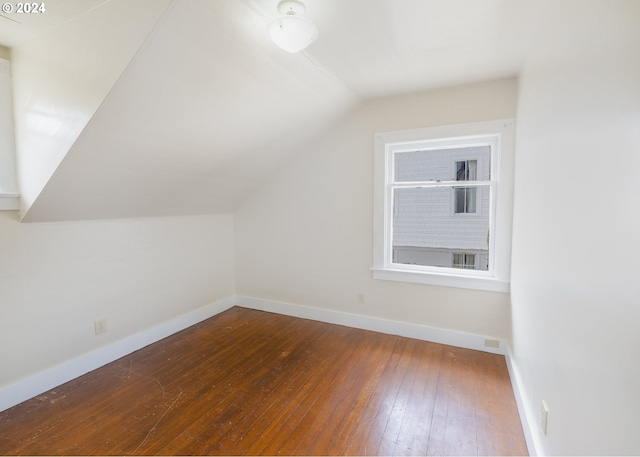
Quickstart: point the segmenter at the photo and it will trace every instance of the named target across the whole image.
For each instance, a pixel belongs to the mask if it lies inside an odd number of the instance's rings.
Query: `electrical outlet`
[[[365,297],[364,293],[358,293],[357,297],[358,303],[363,304],[365,303]]]
[[[95,335],[98,335],[106,332],[107,328],[106,327],[106,319],[102,318],[104,319],[95,320],[94,323],[94,327]]]
[[[499,340],[491,339],[484,339],[484,346],[486,347],[495,348],[499,348],[500,346],[500,342]]]
[[[544,434],[545,435],[547,435],[548,419],[548,409],[544,401],[542,401],[541,404],[541,427]]]

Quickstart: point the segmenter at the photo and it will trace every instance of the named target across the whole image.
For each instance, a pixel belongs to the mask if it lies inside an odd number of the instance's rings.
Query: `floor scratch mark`
[[[136,454],[139,449],[145,444],[152,432],[156,429],[158,425],[167,414],[175,405],[182,395],[183,391],[181,390],[173,402],[165,411],[162,415],[149,431],[143,440],[131,454],[132,455]]]

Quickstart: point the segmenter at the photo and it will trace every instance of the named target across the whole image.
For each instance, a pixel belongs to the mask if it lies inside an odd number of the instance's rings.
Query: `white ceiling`
[[[0,45],[10,48],[45,34],[45,33],[70,21],[78,19],[84,14],[111,0],[55,0],[51,2],[34,2],[38,5],[45,4],[45,13],[31,14],[18,14],[15,8],[17,3],[28,3],[26,2],[8,2],[15,9],[10,13],[0,12]]]
[[[30,210],[26,220],[49,220],[166,215],[232,211],[259,187],[283,161],[349,109],[363,100],[468,83],[517,76],[534,36],[542,4],[537,0],[306,0],[307,15],[319,28],[319,39],[304,52],[293,56],[276,48],[267,38],[264,25],[277,14],[277,0],[173,0],[163,17],[86,128]],[[47,3],[47,15],[30,17],[22,27],[0,17],[0,44],[16,46],[28,39],[46,39],[46,32],[53,27],[64,27],[69,20],[82,20],[83,13],[99,6],[104,0],[57,0]],[[122,14],[126,14],[127,2],[122,1]]]
[[[373,98],[442,87],[512,77],[518,74],[535,33],[543,2],[534,0],[307,0],[308,17],[316,23],[320,31],[318,41],[309,48],[308,54],[328,72],[342,81],[354,92],[364,98]],[[250,5],[276,3],[253,0]]]

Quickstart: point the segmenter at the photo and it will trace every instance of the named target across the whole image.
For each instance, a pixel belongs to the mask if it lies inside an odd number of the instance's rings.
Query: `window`
[[[374,178],[374,278],[508,292],[509,269],[514,128],[512,119],[379,134],[375,137]]]
[[[453,253],[453,258],[452,263],[454,268],[469,269],[476,269],[476,265],[475,262],[476,258],[475,254],[465,253]]]
[[[456,188],[455,191],[456,202],[455,203],[455,213],[460,214],[476,213],[476,188],[469,188],[465,187],[463,188]]]
[[[468,213],[476,213],[476,188],[474,187],[455,188],[455,214]],[[477,160],[464,160],[455,162],[456,174],[456,181],[475,181],[477,178]]]
[[[12,100],[10,69],[10,64],[9,60],[2,57],[2,48],[0,45],[0,210],[14,210],[18,209],[18,197],[16,173],[15,155]]]

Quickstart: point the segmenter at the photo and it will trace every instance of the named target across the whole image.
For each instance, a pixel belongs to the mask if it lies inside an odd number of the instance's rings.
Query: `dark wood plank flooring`
[[[503,356],[235,307],[221,314],[10,409],[0,413],[0,453],[7,455],[362,455],[527,455],[526,446]]]

